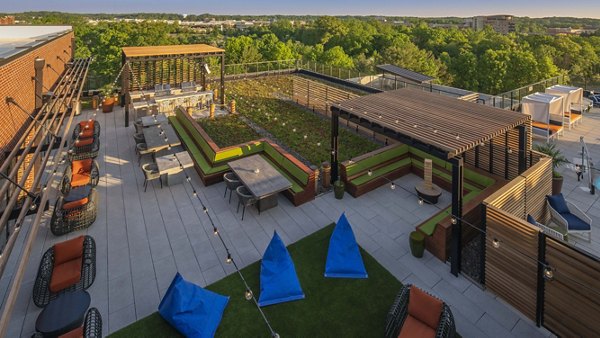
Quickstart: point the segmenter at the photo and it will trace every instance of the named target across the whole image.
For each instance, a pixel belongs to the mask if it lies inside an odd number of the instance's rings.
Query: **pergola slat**
[[[530,120],[530,116],[510,111],[500,109],[414,89],[405,88],[351,99],[338,104],[333,104],[332,107],[371,124],[376,124],[400,134],[405,135],[425,144],[431,145],[447,152],[449,158],[456,156],[509,131],[522,124],[526,124]]]

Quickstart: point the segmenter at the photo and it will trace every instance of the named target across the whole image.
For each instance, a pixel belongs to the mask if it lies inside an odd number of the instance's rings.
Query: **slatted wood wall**
[[[129,64],[134,75],[143,89],[153,89],[155,84],[167,84],[176,85],[184,82],[193,81],[199,84],[201,77],[201,65],[203,61],[192,58],[174,58],[176,59],[152,60],[130,60]],[[132,91],[140,89],[137,82],[132,79],[130,82],[130,90]]]
[[[558,335],[564,337],[600,337],[600,262],[577,251],[560,242],[548,237],[546,247],[546,262],[554,269],[554,279],[545,283],[544,321],[544,325]]]
[[[535,217],[541,217],[546,214],[545,201],[545,195],[550,193],[551,189],[552,171],[550,158],[541,158],[537,163],[490,196],[483,202],[486,207],[486,261],[485,265],[486,277],[486,287],[534,321],[536,314],[538,242],[538,229],[525,221],[526,214],[530,213]],[[497,249],[493,244],[495,238],[501,243]]]
[[[339,103],[345,100],[360,96],[359,95],[318,82],[295,76],[293,79],[293,100],[297,103],[329,116],[329,105],[335,103]]]
[[[518,176],[519,140],[519,136],[518,129],[513,129],[504,134],[496,137],[492,139],[490,149],[490,143],[486,143],[470,150],[464,153],[465,162],[469,164],[490,172],[490,159],[492,162],[492,173],[505,178],[506,162],[507,157],[509,162],[507,179],[512,179]],[[526,128],[527,141],[526,149],[531,149],[532,142],[531,131],[531,125],[527,123]],[[529,162],[529,156],[527,155],[528,167],[533,164]],[[508,147],[513,151],[508,153]],[[478,156],[475,155],[477,151]]]
[[[499,296],[530,319],[535,320],[536,316],[537,272],[538,240],[538,230],[531,225],[505,211],[493,206],[488,205],[486,209],[486,241],[485,284],[487,289]],[[493,240],[499,240],[500,245],[497,249],[493,244]]]

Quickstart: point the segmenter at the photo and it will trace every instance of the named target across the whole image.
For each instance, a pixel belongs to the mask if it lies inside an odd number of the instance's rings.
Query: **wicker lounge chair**
[[[63,242],[56,244],[45,252],[40,263],[33,290],[33,300],[36,306],[43,307],[60,294],[67,291],[84,290],[90,287],[94,281],[96,273],[96,247],[94,239],[89,236],[79,236],[79,237]]]
[[[407,284],[401,289],[388,313],[385,334],[386,337],[397,337],[401,338],[410,337],[418,337],[422,338],[431,337],[454,337],[456,333],[455,325],[453,316],[448,306],[440,300],[409,284]]]
[[[84,320],[83,326],[81,326],[73,330],[59,336],[59,338],[83,338],[102,337],[102,318],[98,309],[93,307],[88,310]],[[35,337],[43,337],[43,335],[39,333],[36,333]]]
[[[99,149],[99,137],[93,136],[89,138],[78,139],[74,141],[70,148],[68,152],[70,161],[79,160],[97,157]]]
[[[66,167],[62,178],[60,187],[63,195],[67,195],[70,192],[71,188],[86,185],[90,185],[94,187],[99,183],[99,170],[97,162],[95,160],[90,158],[91,159],[76,160]]]
[[[64,201],[65,197],[61,196],[57,199],[51,221],[51,232],[55,235],[62,235],[70,232],[89,227],[95,221],[97,213],[97,193],[95,189],[91,188],[87,196],[77,200],[68,202]]]
[[[97,121],[93,120],[87,120],[81,122],[76,125],[73,131],[72,138],[74,140],[78,138],[82,139],[94,137],[99,138],[101,129],[100,125]]]
[[[586,241],[591,242],[591,231],[592,219],[588,216],[575,205],[572,203],[565,200],[562,194],[547,196],[547,204],[551,213],[551,220],[569,234],[578,235],[587,235]]]

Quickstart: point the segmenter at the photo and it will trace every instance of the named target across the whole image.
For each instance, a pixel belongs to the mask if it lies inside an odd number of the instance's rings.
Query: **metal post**
[[[463,159],[459,157],[450,159],[452,166],[452,216],[455,220],[455,224],[452,225],[451,257],[451,273],[457,277],[461,270],[462,224],[463,180]]]
[[[505,149],[504,153],[505,157],[505,162],[504,175],[505,179],[508,179],[509,177],[509,143],[508,145],[509,139],[508,133],[509,132],[505,133]]]
[[[337,108],[331,107],[331,147],[332,151],[331,156],[331,184],[338,180],[338,145],[339,123],[339,112]]]
[[[536,301],[536,324],[539,328],[543,323],[544,312],[545,292],[545,288],[544,269],[546,266],[545,254],[546,250],[546,235],[542,232],[538,232],[538,253],[537,276]]]
[[[518,161],[518,165],[519,175],[527,169],[527,162],[526,151],[527,137],[526,130],[524,125],[520,125],[519,127],[518,125],[519,139],[519,148]]]
[[[129,127],[129,114],[130,114],[129,110],[130,104],[129,104],[131,99],[129,93],[130,88],[129,81],[130,74],[131,70],[130,66],[127,62],[126,54],[122,53],[122,66],[126,68],[124,68],[122,74],[122,91],[123,95],[121,98],[121,105],[124,105],[125,111],[125,127]],[[138,88],[139,91],[144,88]]]
[[[220,98],[221,104],[225,104],[225,60],[224,55],[221,55],[221,70],[220,89]]]

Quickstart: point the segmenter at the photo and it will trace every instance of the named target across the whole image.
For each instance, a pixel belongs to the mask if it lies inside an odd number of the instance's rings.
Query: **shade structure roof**
[[[176,55],[196,55],[200,54],[213,55],[218,55],[223,54],[226,50],[205,44],[190,44],[188,45],[177,45],[155,46],[127,47],[123,47],[122,50],[126,58],[139,57],[159,56]]]
[[[415,89],[404,88],[396,90],[364,96],[348,100],[332,105],[332,111],[336,111],[342,116],[371,129],[403,141],[410,141],[433,147],[447,158],[451,158],[473,148],[522,124],[530,124],[531,116],[445,96]]]
[[[393,65],[389,64],[385,64],[383,65],[378,65],[377,68],[381,70],[406,79],[419,83],[426,83],[434,79],[434,78],[428,76],[423,74]]]

